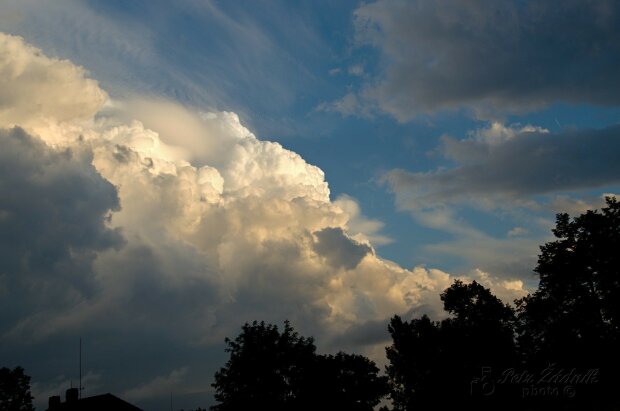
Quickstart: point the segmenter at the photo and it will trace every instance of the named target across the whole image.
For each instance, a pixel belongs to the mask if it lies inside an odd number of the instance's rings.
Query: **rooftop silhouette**
[[[79,399],[79,392],[77,388],[71,388],[66,391],[66,402],[61,402],[60,396],[55,396],[49,397],[49,402],[47,411],[107,411],[111,410],[120,411],[142,411],[141,409],[109,393]]]

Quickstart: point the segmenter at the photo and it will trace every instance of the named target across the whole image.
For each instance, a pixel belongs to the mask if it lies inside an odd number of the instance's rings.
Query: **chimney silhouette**
[[[50,398],[49,396],[48,406],[48,410],[52,411],[53,410],[60,406],[61,402],[61,400],[60,396],[51,396]]]
[[[66,402],[69,403],[73,403],[78,401],[79,396],[79,392],[78,388],[71,388],[66,390]]]

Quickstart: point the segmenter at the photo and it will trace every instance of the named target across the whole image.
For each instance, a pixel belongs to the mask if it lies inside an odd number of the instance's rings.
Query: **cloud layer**
[[[379,75],[360,92],[365,100],[405,122],[420,114],[446,109],[468,108],[484,118],[507,112],[523,112],[538,109],[557,102],[578,104],[615,105],[619,103],[620,80],[616,74],[620,53],[618,18],[620,9],[614,1],[564,1],[561,7],[551,2],[475,1],[461,2],[387,1],[381,0],[360,6],[355,13],[358,43],[375,47],[381,55],[383,63]]]
[[[449,137],[443,137],[443,153],[456,163],[456,167],[425,173],[412,173],[401,170],[395,170],[387,174],[386,179],[396,194],[398,203],[405,208],[422,208],[434,205],[461,202],[483,203],[491,200],[506,200],[511,201],[524,200],[533,195],[551,194],[596,187],[604,187],[620,183],[620,167],[616,154],[620,149],[620,125],[596,130],[569,130],[553,133],[530,126],[522,127],[506,127],[493,123],[489,128],[480,130],[469,138],[460,141]]]

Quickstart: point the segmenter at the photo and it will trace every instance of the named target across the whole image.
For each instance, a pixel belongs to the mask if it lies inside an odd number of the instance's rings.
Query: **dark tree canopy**
[[[600,369],[600,383],[590,387],[583,387],[580,398],[589,397],[600,399],[613,392],[620,382],[618,371],[620,364],[618,350],[620,346],[620,205],[615,198],[607,197],[607,206],[600,211],[589,211],[571,220],[568,214],[558,214],[554,234],[557,239],[542,246],[536,270],[541,282],[537,291],[517,302],[519,323],[517,328],[519,343],[530,367],[542,367],[551,363],[566,369]]]
[[[30,392],[30,376],[26,375],[23,368],[19,367],[12,369],[4,367],[0,369],[0,410],[5,411],[34,411],[32,403],[33,398]]]
[[[481,375],[482,367],[502,369],[515,364],[516,354],[513,333],[514,311],[498,299],[487,289],[474,281],[470,285],[458,280],[441,295],[445,310],[453,316],[439,322],[433,322],[426,315],[408,322],[395,315],[388,328],[393,340],[392,345],[386,349],[389,364],[387,370],[392,386],[392,397],[395,410],[421,410],[455,406],[461,407],[468,406],[482,407],[491,406],[490,399],[485,399],[485,403],[481,403],[481,398],[472,395],[472,381]],[[492,399],[499,402],[500,396],[498,392]]]
[[[252,409],[286,409],[292,406],[298,396],[306,369],[312,366],[316,349],[312,338],[299,337],[287,321],[281,333],[276,325],[254,322],[243,326],[241,334],[234,340],[226,339],[227,347],[226,351],[230,353],[230,358],[226,365],[215,374],[215,381],[212,385],[216,389],[215,398],[220,404],[211,408],[216,411]]]
[[[509,333],[515,319],[512,308],[493,295],[490,290],[475,281],[469,284],[464,283],[460,280],[455,280],[455,282],[440,295],[445,310],[453,316],[445,321],[464,327],[471,326],[495,331],[499,333]]]
[[[542,246],[536,271],[540,277],[540,283],[537,291],[518,302],[521,337],[524,347],[537,354],[556,360],[567,359],[574,356],[574,350],[584,348],[593,356],[597,354],[592,348],[607,340],[618,340],[620,330],[620,206],[615,198],[607,198],[607,206],[600,211],[589,211],[571,221],[568,214],[558,214],[554,234],[558,239]]]
[[[395,316],[388,327],[394,342],[387,349],[389,364],[387,368],[395,410],[456,409],[582,410],[619,410],[620,404],[617,389],[620,385],[620,236],[620,205],[615,198],[606,198],[607,206],[600,211],[589,211],[573,219],[566,214],[558,214],[554,234],[557,239],[543,245],[535,271],[541,280],[535,292],[516,302],[516,313],[476,282],[469,284],[457,281],[440,295],[450,317],[440,322],[432,321],[426,316],[406,322]],[[501,379],[506,375],[527,376],[521,380]],[[556,380],[547,379],[552,374]]]
[[[374,362],[363,356],[340,352],[335,355],[317,356],[315,366],[315,374],[313,380],[317,384],[316,389],[308,390],[308,394],[312,395],[315,399],[309,399],[308,404],[315,404],[315,407],[310,409],[323,409],[361,411],[371,411],[388,392],[387,378],[378,375],[379,370]]]
[[[414,319],[408,322],[396,316],[392,319],[388,328],[393,340],[392,345],[386,348],[386,352],[389,363],[386,369],[391,385],[391,396],[395,411],[413,409],[417,407],[423,409],[433,403],[441,390],[443,351],[441,344],[440,324],[430,320],[428,316],[424,315],[419,319]]]
[[[219,404],[212,407],[213,411],[236,410],[348,410],[371,411],[387,393],[387,379],[378,375],[379,370],[373,362],[362,356],[339,353],[335,355],[317,355],[313,339],[299,336],[287,321],[281,333],[276,325],[254,322],[243,326],[241,334],[234,340],[226,340],[230,357],[225,366],[216,373],[213,385],[216,391],[215,397]]]
[[[515,321],[515,315],[513,309],[494,296],[489,289],[485,288],[475,281],[468,285],[457,279],[451,286],[442,293],[440,297],[444,304],[444,309],[453,316],[442,321],[441,325],[444,332],[453,333],[462,339],[459,343],[469,343],[470,349],[476,352],[476,358],[490,360],[494,357],[503,358],[514,350],[514,338],[513,329]]]

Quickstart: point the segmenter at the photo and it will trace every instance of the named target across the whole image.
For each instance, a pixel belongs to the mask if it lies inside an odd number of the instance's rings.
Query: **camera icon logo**
[[[490,396],[494,393],[496,388],[495,383],[492,377],[492,371],[491,367],[481,367],[481,376],[473,378],[470,384],[470,394],[473,396]]]

